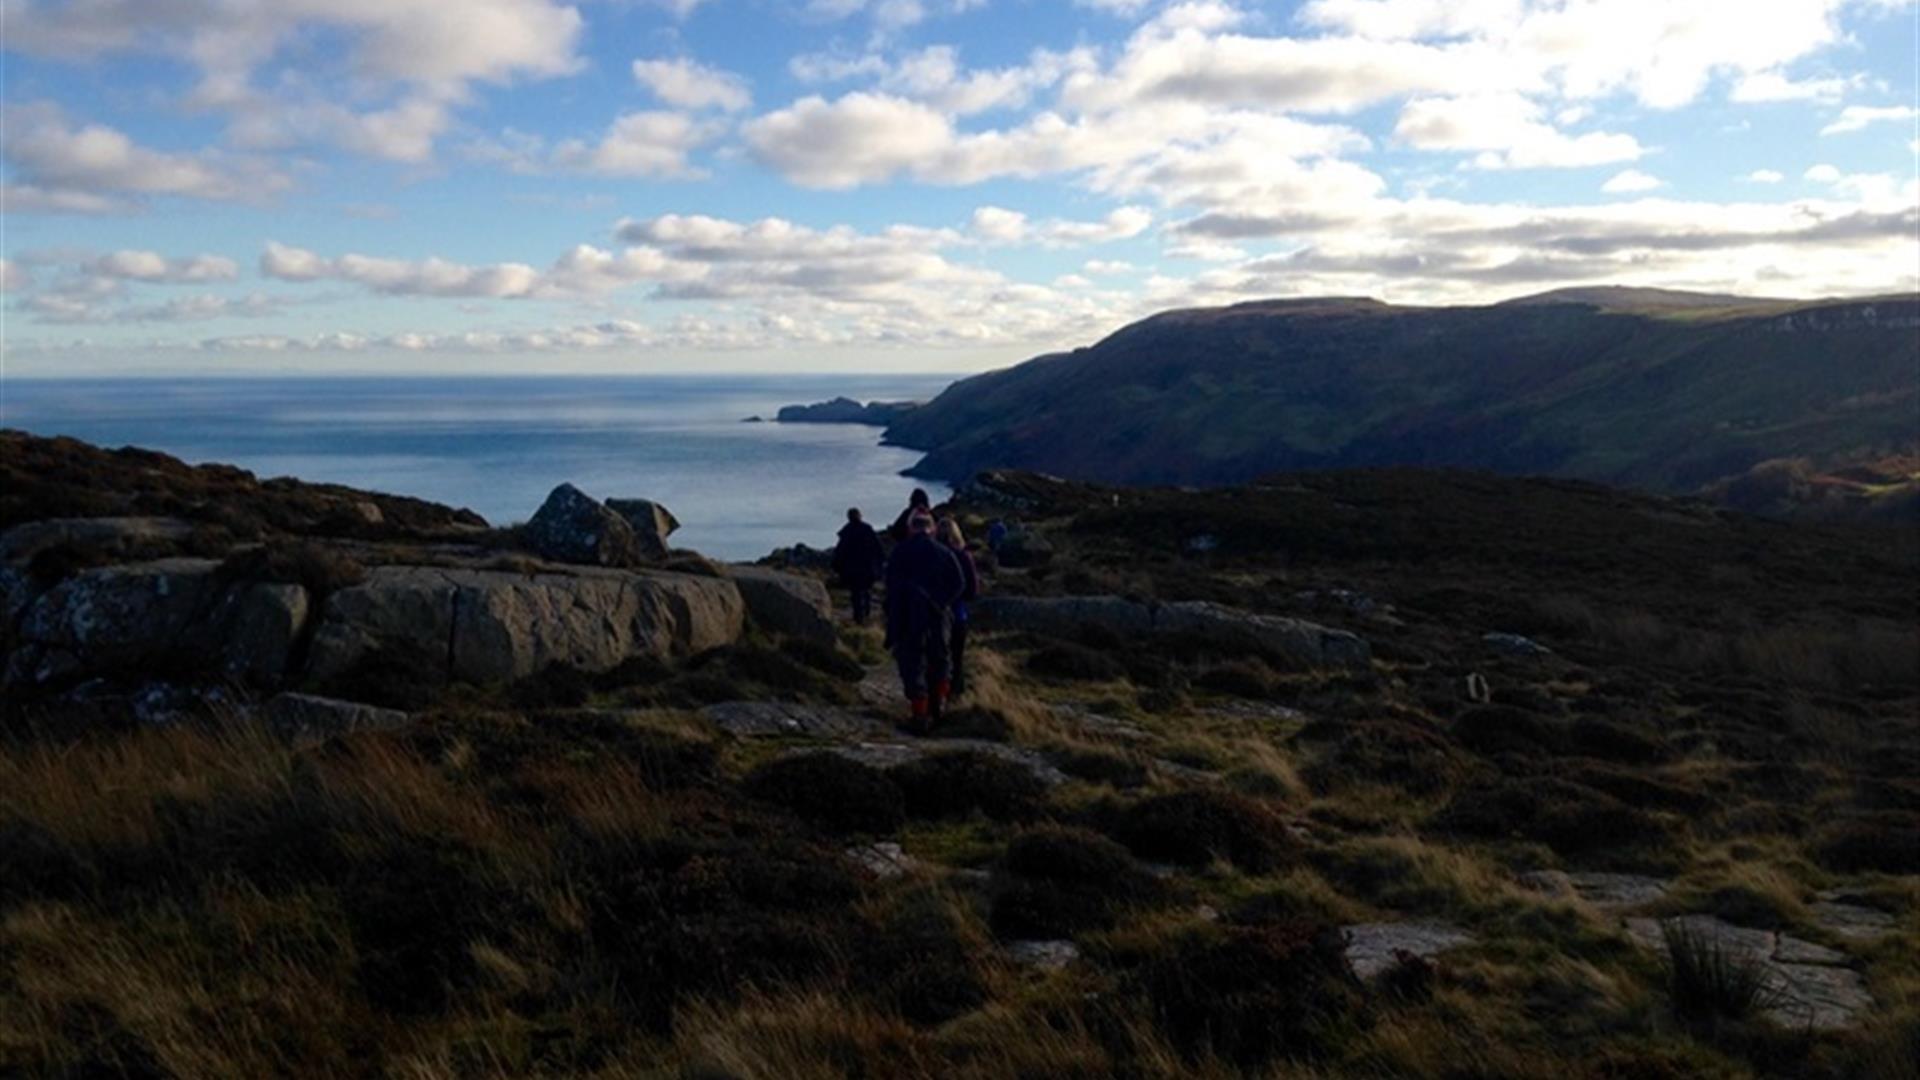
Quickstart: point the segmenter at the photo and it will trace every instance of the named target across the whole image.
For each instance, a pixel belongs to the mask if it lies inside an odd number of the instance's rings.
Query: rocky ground
[[[1156,1076],[1914,1076],[1920,1053],[1920,674],[1914,534],[1777,524],[1588,486],[1405,471],[1308,475],[1230,491],[1115,491],[1014,474],[984,477],[957,504],[973,533],[994,515],[1015,523],[977,612],[972,690],[931,739],[896,731],[903,704],[874,630],[844,626],[804,551],[765,567],[720,566],[671,548],[665,508],[562,490],[531,529],[507,534],[448,509],[7,435],[0,505],[7,692],[0,748],[0,1066],[33,1075]]]

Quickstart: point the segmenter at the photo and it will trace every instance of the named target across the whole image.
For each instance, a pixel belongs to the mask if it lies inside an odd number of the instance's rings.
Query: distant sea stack
[[[889,426],[885,441],[926,454],[909,474],[961,483],[981,469],[1022,468],[1085,482],[1229,486],[1280,471],[1403,465],[1570,477],[1664,493],[1698,492],[1779,461],[1817,476],[1850,465],[1912,459],[1920,443],[1913,421],[1920,398],[1913,372],[1920,293],[1806,302],[1634,288],[1595,287],[1554,292],[1487,306],[1415,307],[1358,298],[1275,300],[1165,312],[1127,326],[1095,344],[960,381]]]
[[[776,421],[783,423],[851,423],[885,427],[892,424],[921,406],[921,402],[868,402],[863,404],[853,399],[842,396],[828,401],[805,405],[793,405],[782,407],[776,415]]]

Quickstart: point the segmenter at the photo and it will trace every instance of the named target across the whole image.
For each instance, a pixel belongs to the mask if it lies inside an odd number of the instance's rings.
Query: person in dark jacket
[[[923,489],[916,488],[911,493],[908,506],[902,511],[888,530],[890,538],[897,544],[904,542],[909,538],[909,520],[916,513],[925,513],[931,515],[930,495]]]
[[[832,564],[837,577],[850,590],[853,621],[864,626],[871,612],[872,589],[883,573],[886,555],[875,529],[863,521],[861,513],[856,507],[847,510],[847,522],[839,531]]]
[[[950,635],[950,677],[951,695],[957,697],[965,693],[966,684],[964,658],[970,613],[969,604],[979,595],[979,578],[976,565],[957,521],[951,517],[942,517],[938,524],[938,538],[954,554],[962,569],[964,585],[961,597],[952,606],[952,623]]]
[[[953,552],[934,538],[934,519],[924,511],[908,516],[908,539],[894,549],[887,563],[885,582],[886,645],[893,653],[911,710],[908,725],[915,733],[925,733],[937,721],[950,691],[948,629],[952,606],[965,590],[964,572]]]

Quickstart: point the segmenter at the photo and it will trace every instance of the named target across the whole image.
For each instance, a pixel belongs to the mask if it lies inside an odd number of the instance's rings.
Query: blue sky
[[[8,375],[202,371],[966,370],[1078,345],[1163,308],[1292,295],[1371,295],[1402,303],[1475,303],[1568,285],[1622,283],[1784,296],[1854,295],[1920,288],[1920,185],[1915,184],[1917,6],[1901,0],[1320,0],[1294,5],[1100,0],[0,0],[5,31],[3,334]]]

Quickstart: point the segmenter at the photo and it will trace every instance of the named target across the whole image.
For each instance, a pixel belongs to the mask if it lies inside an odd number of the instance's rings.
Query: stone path
[[[1711,915],[1689,915],[1667,920],[1628,917],[1623,923],[1629,935],[1643,947],[1663,953],[1666,949],[1664,926],[1679,925],[1727,954],[1741,956],[1761,966],[1777,999],[1763,1013],[1771,1020],[1785,1027],[1827,1031],[1849,1028],[1875,1003],[1859,973],[1847,966],[1848,958],[1841,952],[1786,934],[1737,926]]]
[[[1447,950],[1472,943],[1475,939],[1472,935],[1450,924],[1434,921],[1411,921],[1407,922],[1358,924],[1345,927],[1346,957],[1355,975],[1364,980],[1376,978],[1397,963],[1396,953],[1403,952],[1426,959]]]
[[[784,702],[754,701],[737,701],[711,705],[701,711],[702,717],[724,732],[743,738],[788,736],[841,739],[873,734],[886,730],[885,725],[870,718],[848,710],[827,706],[815,706]]]
[[[1051,787],[1067,782],[1068,777],[1038,752],[1026,748],[983,740],[958,738],[922,738],[909,741],[864,740],[827,747],[828,751],[879,769],[890,769],[943,752],[968,751],[985,754],[1025,768],[1044,785]]]
[[[1595,872],[1545,870],[1525,873],[1519,876],[1520,883],[1535,891],[1561,899],[1577,899],[1603,911],[1617,911],[1637,908],[1662,899],[1668,894],[1669,883],[1665,880],[1641,875]]]

